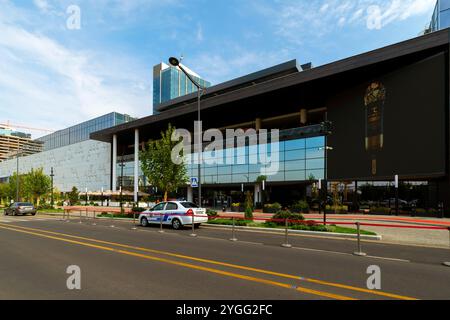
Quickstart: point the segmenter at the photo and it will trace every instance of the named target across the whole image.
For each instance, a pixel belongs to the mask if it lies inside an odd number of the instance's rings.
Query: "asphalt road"
[[[259,299],[269,300],[278,299],[450,299],[450,268],[442,266],[442,261],[450,261],[450,250],[409,246],[383,244],[365,241],[362,247],[369,257],[358,257],[351,254],[356,248],[356,241],[304,236],[290,236],[290,242],[294,247],[290,249],[282,248],[283,236],[264,233],[237,231],[239,242],[229,242],[230,231],[202,227],[196,231],[198,238],[189,237],[190,230],[175,231],[167,228],[161,235],[157,227],[132,229],[129,222],[98,220],[94,226],[90,220],[64,222],[57,219],[37,217],[0,217],[0,299],[166,299],[175,300],[208,299],[232,300]],[[71,264],[81,268],[81,290],[68,290],[66,284],[69,275],[65,271]],[[382,290],[368,290],[366,284],[368,277],[367,268],[373,265],[380,266]]]

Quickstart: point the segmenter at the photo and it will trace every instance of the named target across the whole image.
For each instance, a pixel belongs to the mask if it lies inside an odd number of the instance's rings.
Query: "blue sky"
[[[0,0],[0,123],[6,122],[55,130],[60,129],[111,111],[123,112],[138,117],[149,115],[152,109],[152,66],[173,55],[185,57],[184,63],[203,77],[215,84],[295,58],[301,63],[311,62],[317,66],[400,41],[418,36],[430,20],[435,0],[190,0]],[[66,11],[71,4],[78,6],[81,13],[81,28],[73,31],[66,26],[71,14]],[[35,137],[43,133],[33,132]]]

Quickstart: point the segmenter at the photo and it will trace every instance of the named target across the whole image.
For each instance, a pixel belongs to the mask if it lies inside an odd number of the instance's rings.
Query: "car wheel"
[[[147,218],[146,219],[145,217],[141,219],[141,226],[146,227],[148,227],[149,224]]]
[[[182,225],[180,221],[181,220],[175,219],[173,220],[172,221],[172,225],[173,229],[177,230],[181,229]]]

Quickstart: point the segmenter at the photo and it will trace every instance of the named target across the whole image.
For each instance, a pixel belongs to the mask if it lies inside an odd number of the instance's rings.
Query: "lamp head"
[[[169,60],[170,65],[175,66],[173,67],[178,67],[180,63],[180,62],[177,58],[173,57],[170,57]]]

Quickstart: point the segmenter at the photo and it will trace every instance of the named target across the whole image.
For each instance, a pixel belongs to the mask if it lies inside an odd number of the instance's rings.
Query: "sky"
[[[184,64],[206,79],[216,84],[293,59],[302,64],[310,62],[318,66],[418,36],[430,21],[436,0],[154,0],[0,0],[0,122],[50,130],[58,130],[113,111],[137,117],[149,116],[152,112],[152,67],[162,61],[166,62],[170,56],[184,56]],[[34,138],[44,135],[44,131],[29,131]]]

